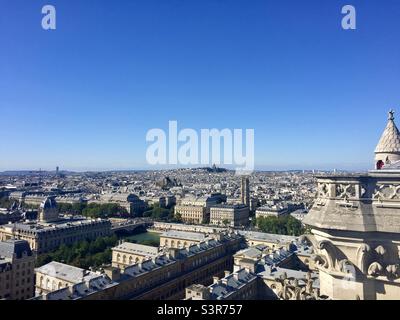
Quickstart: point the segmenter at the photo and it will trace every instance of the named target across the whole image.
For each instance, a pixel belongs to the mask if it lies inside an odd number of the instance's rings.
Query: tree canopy
[[[274,216],[262,217],[257,218],[257,226],[262,232],[269,233],[287,235],[298,236],[304,234],[305,230],[300,221],[296,219],[289,215],[277,217]]]
[[[92,203],[88,204],[84,203],[76,203],[72,204],[66,203],[58,203],[58,208],[60,213],[68,214],[81,215],[92,218],[106,218],[115,217],[128,218],[131,216],[125,208],[117,204],[113,203],[100,204],[96,203]]]
[[[50,262],[55,261],[72,265],[80,268],[87,269],[91,267],[99,267],[104,264],[107,264],[111,262],[111,248],[118,244],[118,237],[114,235],[110,237],[102,237],[92,241],[85,241],[77,242],[72,245],[62,245],[55,251],[45,254],[39,256],[36,265],[41,266]]]

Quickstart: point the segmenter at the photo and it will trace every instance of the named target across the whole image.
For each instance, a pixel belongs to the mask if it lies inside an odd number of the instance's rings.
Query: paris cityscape
[[[21,301],[36,304],[52,301],[97,301],[162,302],[152,316],[246,315],[251,301],[318,301],[400,300],[400,144],[399,117],[400,45],[398,41],[400,4],[388,2],[389,11],[375,1],[352,0],[352,5],[333,0],[323,5],[312,0],[255,1],[247,6],[242,0],[166,1],[121,1],[118,7],[105,0],[93,5],[80,1],[50,0],[47,5],[41,1],[3,0],[0,13],[0,37],[8,45],[0,54],[0,302]],[[376,12],[386,19],[375,19]]]
[[[255,172],[247,176],[216,166],[190,169],[120,172],[69,172],[56,167],[54,171],[5,171],[0,174],[0,248],[1,299],[66,300],[111,300],[118,299],[141,300],[261,300],[398,299],[399,258],[395,235],[398,225],[399,184],[400,133],[394,121],[394,111],[390,110],[386,127],[376,148],[374,167],[367,173],[296,171],[274,172]],[[385,291],[378,290],[383,284]]]

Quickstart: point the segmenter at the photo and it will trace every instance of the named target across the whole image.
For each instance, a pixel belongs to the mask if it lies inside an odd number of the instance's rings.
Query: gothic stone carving
[[[336,187],[336,197],[342,199],[356,198],[356,192],[355,185],[353,184],[338,184],[334,187]]]
[[[400,185],[389,185],[383,184],[385,185],[377,185],[374,190],[372,198],[375,200],[400,200]]]
[[[359,268],[362,272],[370,276],[375,277],[387,277],[388,280],[399,279],[400,277],[400,261],[398,255],[398,253],[389,251],[389,249],[382,245],[377,246],[373,251],[369,245],[365,244],[359,248],[358,255]]]
[[[288,278],[285,272],[280,278],[276,278],[275,281],[280,284],[281,289],[277,293],[278,298],[282,300],[319,300],[319,290],[313,288],[313,281],[309,272],[304,280],[303,279],[304,284],[300,284],[298,279],[292,278]]]
[[[320,183],[318,186],[318,196],[323,198],[328,197],[329,197],[329,185],[325,183]]]

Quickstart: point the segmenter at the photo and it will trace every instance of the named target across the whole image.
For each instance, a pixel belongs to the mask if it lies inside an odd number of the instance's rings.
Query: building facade
[[[112,267],[118,268],[123,270],[127,267],[132,266],[130,265],[141,263],[147,260],[155,258],[159,255],[159,248],[155,247],[125,242],[113,248],[112,249]]]
[[[0,242],[0,300],[4,299],[7,300],[20,300],[29,299],[34,296],[34,270],[35,258],[29,246],[28,242],[21,240],[9,240],[4,242]]]
[[[256,209],[256,218],[265,217],[271,217],[269,216],[278,217],[283,216],[288,214],[288,209],[287,207],[271,206],[264,206]]]
[[[202,233],[193,232],[177,231],[171,230],[164,233],[160,235],[160,246],[166,248],[187,248],[193,245],[196,245],[207,240],[207,239],[211,239],[211,236],[208,236]]]
[[[53,261],[39,268],[35,269],[36,280],[35,287],[35,291],[36,295],[42,295],[47,294],[51,292],[63,289],[72,287],[80,283],[87,283],[104,277],[100,274],[79,268],[61,263]]]
[[[220,226],[227,226],[234,227],[247,226],[249,222],[249,207],[245,205],[220,205],[211,207],[210,212],[210,224]]]
[[[210,221],[210,207],[226,202],[226,196],[220,193],[216,193],[206,197],[196,198],[192,198],[190,197],[181,199],[175,207],[175,215],[180,214],[181,218],[184,223],[197,224],[208,224]]]
[[[0,226],[0,241],[6,241],[12,239],[19,239],[28,241],[31,248],[36,254],[42,254],[53,250],[64,244],[69,245],[78,241],[91,240],[101,237],[109,236],[111,233],[111,222],[103,219],[87,219],[83,217],[58,217],[55,201],[47,199],[41,204],[38,222],[25,222],[9,224]]]
[[[72,287],[64,288],[36,297],[36,300],[153,300],[175,300],[185,298],[185,288],[196,282],[207,286],[212,284],[214,276],[222,277],[225,270],[232,270],[233,266],[232,255],[243,245],[243,237],[233,233],[221,234],[220,240],[211,239],[188,248],[177,249],[173,248],[161,253],[156,257],[131,265],[123,270],[114,267],[106,268],[104,274],[110,281],[102,289],[98,284],[91,286],[84,281],[76,284]]]
[[[205,224],[209,222],[209,217],[208,210],[207,208],[203,206],[185,205],[179,205],[175,206],[175,216],[180,215],[182,222],[186,223],[195,224]]]

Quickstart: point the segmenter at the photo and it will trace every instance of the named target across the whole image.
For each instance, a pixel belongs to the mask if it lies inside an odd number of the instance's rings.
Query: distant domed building
[[[39,208],[39,215],[38,217],[40,222],[44,223],[48,223],[53,222],[59,220],[59,215],[58,213],[57,204],[55,200],[55,197],[47,197],[41,204]]]

